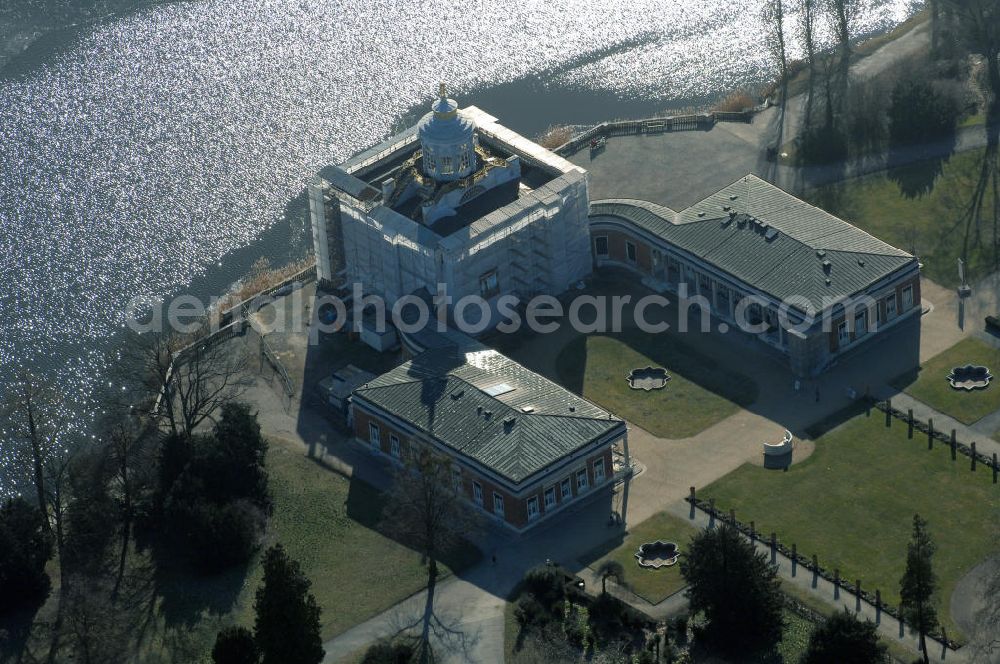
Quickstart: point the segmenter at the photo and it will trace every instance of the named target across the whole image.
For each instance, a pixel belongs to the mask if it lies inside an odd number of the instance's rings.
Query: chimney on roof
[[[512,418],[505,419],[503,425],[504,423],[504,429],[505,433],[510,433],[513,429],[516,422],[516,418],[510,417]]]

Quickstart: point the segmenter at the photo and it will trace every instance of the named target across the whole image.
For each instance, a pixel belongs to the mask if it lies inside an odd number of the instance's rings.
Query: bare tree
[[[184,434],[191,436],[198,426],[211,417],[225,404],[238,399],[245,391],[242,375],[248,365],[243,347],[236,349],[233,344],[216,343],[209,340],[194,342],[174,356],[173,370],[166,386],[167,399],[176,400]]]
[[[112,595],[116,597],[124,575],[130,538],[135,515],[135,503],[138,495],[146,480],[146,473],[145,469],[149,467],[145,433],[140,429],[141,423],[129,412],[123,412],[113,417],[107,426],[106,440],[108,454],[113,467],[112,485],[120,508],[120,526],[121,544],[117,577]]]
[[[857,35],[857,21],[860,15],[864,0],[825,0],[825,10],[832,31],[837,41],[838,59],[836,87],[839,93],[840,104],[843,103],[848,81],[852,51],[851,42]]]
[[[816,72],[816,61],[815,22],[816,0],[802,0],[799,15],[798,26],[799,36],[803,44],[808,70],[805,117],[804,128],[810,127],[814,92],[814,87]]]
[[[437,562],[440,556],[461,543],[464,537],[475,532],[479,526],[477,516],[462,498],[460,484],[448,460],[426,450],[419,450],[395,474],[392,487],[382,517],[384,526],[402,540],[418,548],[427,557],[429,577],[433,582],[437,575]]]
[[[784,129],[788,90],[788,68],[784,22],[784,7],[783,0],[766,0],[762,10],[762,16],[765,26],[766,45],[772,56],[779,66],[781,97],[777,139],[774,148],[776,153],[784,141]]]
[[[16,447],[13,451],[17,458],[23,459],[33,483],[39,508],[48,515],[49,491],[47,484],[50,463],[60,455],[60,444],[66,433],[69,422],[68,412],[58,391],[28,371],[22,371],[13,384],[3,404],[3,413],[11,426],[11,439]],[[50,526],[48,518],[45,523]]]
[[[194,430],[226,403],[236,400],[245,390],[241,375],[247,366],[247,356],[244,348],[232,343],[221,343],[205,337],[204,331],[188,335],[166,335],[158,333],[148,333],[140,336],[129,347],[121,365],[122,380],[132,390],[126,390],[128,399],[119,405],[127,406],[134,402],[140,411],[161,427],[165,427],[173,434],[191,435]]]
[[[172,379],[174,354],[183,346],[180,337],[154,332],[134,336],[123,345],[123,351],[115,371],[116,377],[125,387],[121,394],[112,392],[107,399],[123,410],[133,407],[160,427],[168,428],[172,434],[178,434],[181,420],[174,402],[164,398]]]
[[[957,24],[956,31],[969,49],[983,57],[986,62],[991,98],[989,113],[991,117],[1000,115],[1000,104],[997,99],[1000,95],[1000,32],[1000,0],[943,0]]]

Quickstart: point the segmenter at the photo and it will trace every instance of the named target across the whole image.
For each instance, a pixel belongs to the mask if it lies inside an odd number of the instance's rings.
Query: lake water
[[[553,123],[587,124],[610,118],[645,116],[671,108],[705,103],[726,90],[762,83],[774,69],[758,40],[761,0],[532,0],[517,2],[256,0],[248,3],[197,0],[158,6],[45,37],[2,71],[0,82],[0,390],[18,366],[28,366],[58,383],[83,430],[94,411],[91,395],[113,353],[126,302],[138,295],[165,296],[185,291],[203,295],[223,291],[261,255],[278,265],[312,249],[302,187],[321,166],[344,158],[382,138],[420,112],[442,80],[462,105],[477,104],[530,137]],[[881,1],[861,19],[865,32],[894,26],[913,10],[908,0]],[[9,460],[0,446],[0,490],[11,487]]]

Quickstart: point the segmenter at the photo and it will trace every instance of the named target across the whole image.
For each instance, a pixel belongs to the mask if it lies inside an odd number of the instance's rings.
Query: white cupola
[[[422,169],[424,174],[438,181],[452,181],[467,177],[476,170],[475,135],[475,123],[462,115],[455,100],[447,98],[445,85],[441,82],[438,99],[432,104],[432,110],[421,119],[418,125],[418,131],[422,152]]]

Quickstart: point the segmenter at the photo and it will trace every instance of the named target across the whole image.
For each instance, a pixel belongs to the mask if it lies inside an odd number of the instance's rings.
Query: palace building
[[[418,448],[428,448],[451,461],[455,484],[470,503],[513,529],[519,532],[596,492],[610,488],[629,466],[626,422],[495,351],[466,338],[460,345],[426,351],[354,391],[352,398],[353,435],[375,453],[402,462]]]
[[[430,111],[414,126],[338,166],[330,166],[308,188],[319,279],[361,285],[365,294],[381,295],[389,305],[422,289],[435,294],[442,283],[455,302],[467,295],[482,295],[494,309],[501,294],[514,294],[524,301],[537,294],[560,294],[592,271],[588,222],[587,172],[499,124],[495,118],[474,107],[459,109],[455,100],[447,98],[443,85]]]
[[[678,291],[683,283],[687,296],[701,296],[715,318],[734,324],[738,316],[760,330],[755,336],[783,356],[797,376],[814,376],[830,366],[837,358],[921,311],[919,266],[916,258],[750,174],[680,213],[649,202],[634,200],[605,200],[592,202],[590,219],[595,265],[623,265],[646,276],[649,284],[660,290]],[[785,320],[778,315],[783,302],[788,304]]]

